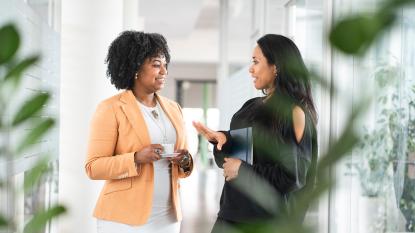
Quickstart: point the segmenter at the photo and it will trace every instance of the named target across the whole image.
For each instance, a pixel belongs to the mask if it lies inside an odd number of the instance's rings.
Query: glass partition
[[[377,41],[364,57],[346,57],[341,54],[335,53],[333,59],[333,74],[335,85],[339,91],[339,98],[336,102],[337,110],[333,116],[338,133],[344,126],[344,119],[350,111],[354,110],[362,98],[370,97],[372,102],[359,123],[359,129],[362,140],[347,159],[341,162],[335,169],[335,174],[337,185],[333,191],[330,216],[330,232],[341,233],[402,232],[414,232],[411,222],[415,217],[415,200],[413,184],[415,183],[413,147],[414,137],[414,103],[415,81],[413,76],[415,51],[413,43],[409,42],[414,40],[414,22],[415,16],[413,8],[400,11],[398,22]],[[381,1],[370,0],[358,1],[335,0],[333,18],[338,19],[345,15],[365,11],[371,12]]]

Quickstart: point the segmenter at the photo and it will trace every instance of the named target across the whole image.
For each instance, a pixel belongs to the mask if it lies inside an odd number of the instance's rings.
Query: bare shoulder
[[[293,126],[296,138],[297,143],[299,143],[303,137],[305,128],[305,114],[301,107],[297,106],[294,106],[293,111]]]

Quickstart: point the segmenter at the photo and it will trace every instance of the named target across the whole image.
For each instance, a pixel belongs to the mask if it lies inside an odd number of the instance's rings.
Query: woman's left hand
[[[230,181],[236,178],[237,178],[240,166],[242,162],[241,161],[241,160],[233,158],[224,158],[225,161],[223,165],[223,174],[226,180],[226,181]]]
[[[189,156],[188,160],[189,159],[190,161],[190,156],[188,152],[188,150],[184,149],[180,149],[174,152],[176,153],[180,153],[180,154],[174,157],[168,159],[173,163],[179,165],[179,166],[183,164],[180,163],[182,163],[185,156]]]

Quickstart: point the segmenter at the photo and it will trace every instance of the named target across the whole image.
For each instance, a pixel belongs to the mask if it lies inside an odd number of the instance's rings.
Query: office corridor
[[[188,179],[181,180],[181,194],[183,217],[181,228],[181,233],[210,233],[212,227],[216,219],[218,208],[220,195],[223,183],[223,177],[221,176],[220,169],[216,168],[210,168],[201,172],[197,166],[196,169]]]

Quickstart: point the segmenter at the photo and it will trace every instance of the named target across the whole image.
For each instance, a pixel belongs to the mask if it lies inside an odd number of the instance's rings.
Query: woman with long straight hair
[[[252,54],[252,63],[249,69],[255,88],[264,92],[265,96],[250,99],[233,115],[230,125],[230,130],[252,127],[253,133],[253,163],[251,164],[231,156],[232,146],[235,143],[229,131],[214,131],[197,122],[193,123],[198,132],[215,145],[214,154],[217,165],[222,168],[225,181],[220,202],[220,208],[217,219],[212,232],[227,232],[230,227],[238,227],[242,225],[248,225],[272,219],[288,212],[294,203],[292,196],[307,184],[312,185],[317,155],[317,136],[316,131],[317,115],[312,96],[308,72],[297,46],[289,39],[280,35],[268,34],[258,40]],[[250,194],[249,190],[241,189],[240,183],[245,183],[244,187],[250,187],[254,188],[258,181],[264,181],[271,189],[270,195],[275,195],[275,200],[279,200],[277,211],[260,204]],[[298,221],[302,221],[302,215]]]

